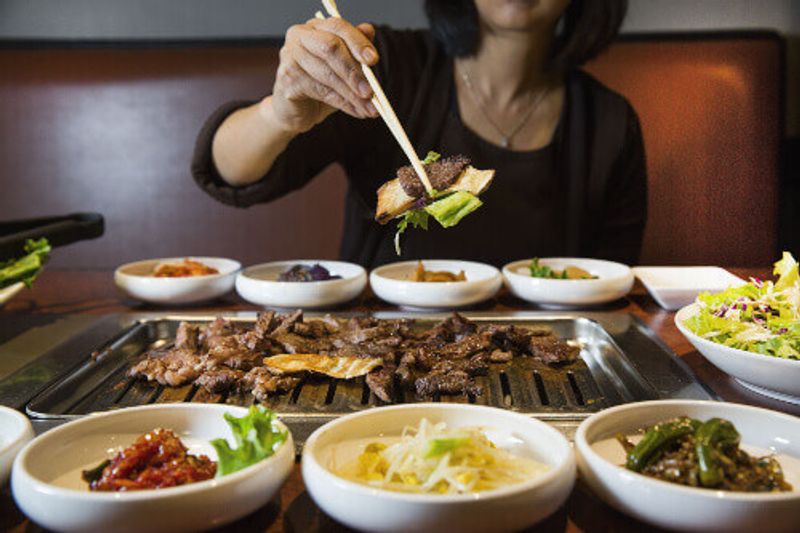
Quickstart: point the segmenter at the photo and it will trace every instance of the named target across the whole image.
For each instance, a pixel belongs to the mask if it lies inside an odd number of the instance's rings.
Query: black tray
[[[67,245],[78,241],[96,238],[102,235],[104,231],[104,220],[101,214],[95,213],[78,213],[62,216],[37,218],[9,221],[0,221],[0,260],[18,257],[24,255],[24,245],[27,239],[47,238],[51,246],[55,247]]]

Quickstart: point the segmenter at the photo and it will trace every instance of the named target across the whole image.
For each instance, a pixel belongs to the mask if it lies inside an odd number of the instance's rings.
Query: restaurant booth
[[[348,176],[340,164],[328,165],[314,181],[273,202],[243,209],[217,202],[194,185],[190,169],[197,136],[210,112],[228,100],[257,100],[271,91],[281,59],[282,39],[102,41],[6,40],[0,44],[0,274],[24,257],[34,268],[0,289],[0,474],[0,529],[15,531],[167,528],[181,530],[218,527],[244,531],[428,530],[437,527],[469,530],[635,531],[654,526],[687,530],[796,530],[800,525],[800,343],[800,282],[795,261],[779,248],[779,209],[786,92],[786,41],[772,30],[625,33],[584,69],[629,102],[639,116],[646,155],[647,215],[640,258],[633,266],[586,258],[509,258],[506,266],[418,257],[371,270],[338,260]],[[111,479],[104,461],[156,427],[174,431],[191,453],[211,457],[213,473],[184,487],[140,488]],[[720,471],[699,467],[702,476],[724,475],[733,446],[766,458],[759,464],[772,484],[751,490],[669,483],[656,454],[637,459],[642,437],[686,446]],[[474,492],[455,483],[477,475],[476,457],[496,465],[505,484]],[[434,459],[440,481],[420,490],[422,465]],[[416,464],[415,478],[384,476],[402,465]],[[154,442],[174,444],[169,435],[150,434],[139,450]],[[424,281],[434,271],[448,271],[445,282]],[[386,103],[378,99],[378,112],[393,125]],[[734,290],[729,299],[697,295]],[[723,320],[747,324],[721,331]],[[577,279],[559,279],[575,266]],[[629,448],[613,439],[625,434]],[[745,326],[752,336],[737,341]]]

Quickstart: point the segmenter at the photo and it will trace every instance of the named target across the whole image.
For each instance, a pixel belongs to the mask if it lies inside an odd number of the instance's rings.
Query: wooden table
[[[154,311],[160,310],[122,298],[114,287],[111,273],[106,271],[46,271],[31,290],[22,293],[0,310],[0,318],[24,315],[99,314]],[[638,282],[627,300],[613,304],[604,309],[637,315],[679,356],[688,363],[697,376],[725,400],[770,408],[800,416],[800,408],[756,395],[743,388],[700,356],[673,325],[673,313],[661,309]],[[305,490],[298,463],[277,499],[255,513],[226,528],[226,531],[341,531],[347,530],[326,517],[314,504]],[[534,530],[539,531],[636,531],[653,528],[618,513],[600,501],[579,481],[564,507]],[[39,530],[30,524],[14,505],[7,487],[0,489],[0,529],[18,532]],[[481,306],[480,310],[504,311],[517,310],[535,310],[535,308],[502,292],[496,299]],[[256,310],[253,306],[232,295],[209,307],[192,310],[218,312]],[[348,310],[370,311],[393,309],[370,294],[366,294]],[[743,278],[751,276],[769,278],[769,269],[729,269]]]

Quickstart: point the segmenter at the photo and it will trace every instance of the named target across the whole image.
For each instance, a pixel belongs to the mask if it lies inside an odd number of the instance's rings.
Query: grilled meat
[[[236,391],[249,392],[260,401],[293,389],[301,381],[299,375],[284,375],[265,366],[264,358],[280,354],[315,354],[327,358],[359,358],[379,360],[378,367],[366,374],[366,385],[383,402],[392,402],[396,387],[411,387],[423,398],[444,394],[481,394],[480,388],[472,377],[487,374],[490,365],[507,363],[516,357],[530,356],[548,364],[571,362],[578,357],[579,349],[560,340],[548,329],[532,329],[506,325],[484,325],[473,322],[456,313],[432,327],[422,330],[411,320],[381,320],[371,317],[359,317],[346,320],[326,316],[322,319],[304,320],[301,310],[283,317],[272,312],[260,313],[251,329],[220,318],[204,326],[180,323],[174,344],[147,352],[142,360],[131,369],[130,374],[170,386],[180,386],[192,383],[213,393]]]

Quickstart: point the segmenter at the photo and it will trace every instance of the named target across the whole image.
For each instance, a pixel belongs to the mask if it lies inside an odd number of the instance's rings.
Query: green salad
[[[231,448],[227,440],[222,438],[211,441],[211,445],[215,448],[218,456],[218,462],[217,477],[224,476],[245,468],[273,455],[276,451],[287,439],[287,432],[280,429],[276,424],[277,418],[274,412],[261,406],[252,405],[244,417],[238,418],[228,413],[224,414],[225,419],[230,427],[237,445],[235,449]]]
[[[784,252],[781,260],[774,264],[774,273],[777,277],[776,281],[763,281],[753,278],[742,286],[730,288],[718,294],[704,292],[699,295],[696,302],[700,309],[699,313],[684,321],[684,325],[694,333],[708,340],[734,348],[770,356],[800,360],[800,276],[797,262],[790,253]]]
[[[37,240],[27,239],[24,249],[26,255],[16,259],[12,259],[5,261],[0,261],[0,289],[22,281],[26,286],[30,287],[35,278],[41,271],[45,262],[49,257],[51,247],[46,238],[42,238]]]

